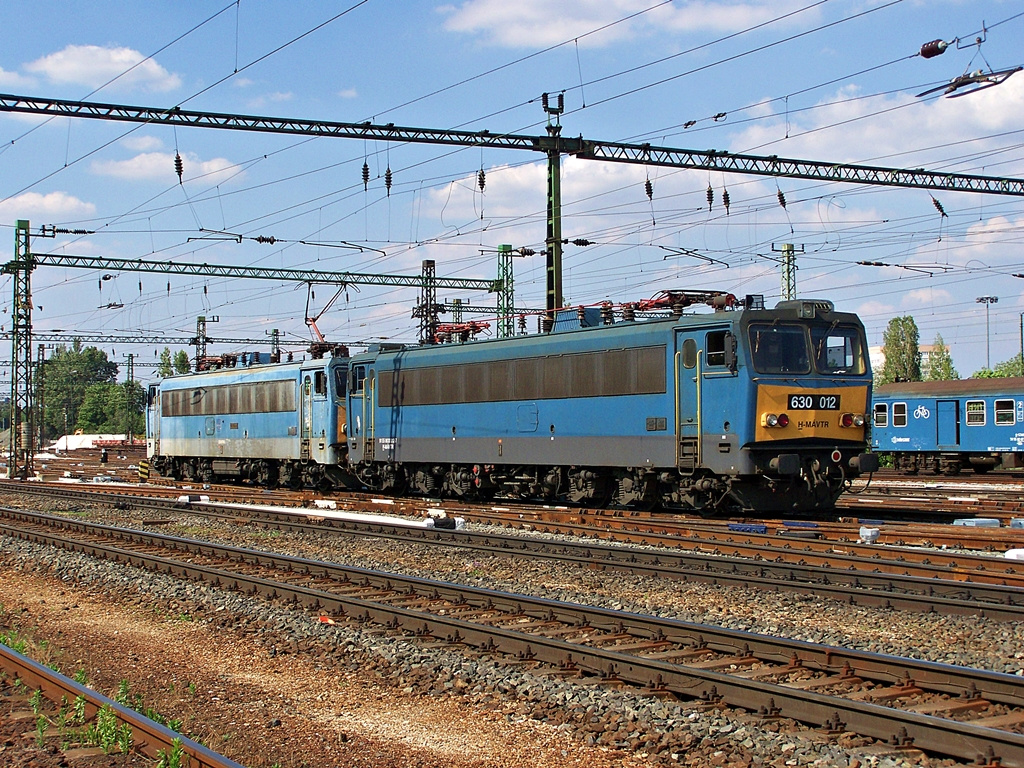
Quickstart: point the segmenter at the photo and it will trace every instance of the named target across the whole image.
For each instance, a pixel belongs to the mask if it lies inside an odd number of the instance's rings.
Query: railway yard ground
[[[570,558],[538,557],[376,535],[345,536],[251,522],[236,512],[221,518],[187,506],[157,512],[129,502],[31,495],[0,487],[0,507],[43,511],[83,525],[93,523],[406,577],[523,598],[519,615],[501,626],[538,632],[534,652],[518,653],[447,638],[435,629],[412,630],[401,616],[438,597],[389,584],[393,626],[321,604],[184,577],[169,568],[148,569],[45,543],[31,535],[0,538],[0,632],[22,642],[27,654],[87,679],[87,685],[112,698],[135,701],[180,722],[180,731],[233,760],[253,768],[316,766],[729,766],[895,766],[1024,765],[1024,751],[1013,745],[993,755],[924,751],[910,739],[872,737],[840,721],[827,726],[785,716],[788,704],[778,701],[780,711],[678,696],[674,689],[630,685],[624,661],[615,673],[589,674],[545,661],[540,646],[585,631],[620,653],[639,643],[626,630],[608,631],[592,616],[564,623],[565,604],[590,606],[609,615],[639,614],[668,622],[666,631],[706,624],[706,643],[681,652],[668,634],[644,652],[661,659],[691,653],[703,671],[810,690],[842,688],[808,662],[771,668],[772,650],[712,655],[713,632],[769,636],[810,649],[827,646],[857,658],[879,654],[990,672],[992,689],[959,703],[951,693],[924,692],[928,664],[898,680],[853,683],[855,707],[913,699],[907,706],[921,713],[944,712],[950,723],[981,717],[1019,735],[1024,729],[1024,685],[1013,688],[1024,673],[1024,623],[979,609],[906,608],[835,596],[812,585],[789,589],[710,578],[672,578]],[[57,738],[57,725],[42,735],[27,691],[0,677],[0,764],[32,767],[154,765],[154,760],[95,749],[76,752],[71,738]],[[109,465],[90,452],[48,461],[43,475],[132,476],[141,456],[112,451]],[[1001,528],[1002,538],[970,556],[1005,563],[999,556],[1024,530]],[[214,569],[213,554],[198,550],[173,555],[188,567]],[[370,582],[352,582],[338,600],[370,600]],[[257,580],[285,566],[252,562],[238,568]],[[510,528],[470,520],[469,531],[508,536]],[[304,575],[301,589],[325,589],[335,575]],[[551,602],[550,615],[539,618],[525,604],[527,596]],[[973,560],[948,567],[954,580],[979,570]],[[537,519],[521,536],[556,539]],[[734,556],[720,540],[703,548],[721,559]],[[993,514],[983,505],[963,504],[963,517]],[[1005,587],[1008,602],[1024,602],[1021,587]],[[139,552],[155,552],[159,544],[144,542]],[[1009,684],[1002,704],[993,695]],[[458,601],[438,613],[464,609]],[[566,542],[588,541],[577,532]]]

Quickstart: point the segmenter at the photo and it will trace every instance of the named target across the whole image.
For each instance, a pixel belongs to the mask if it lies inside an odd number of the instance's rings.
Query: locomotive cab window
[[[994,412],[995,424],[1000,425],[1013,425],[1016,423],[1015,414],[1014,400],[1009,399],[1003,400],[996,400],[994,404]]]
[[[901,402],[892,404],[892,423],[894,427],[906,427],[908,422],[907,415],[907,404],[904,402]]]
[[[347,391],[347,387],[348,371],[341,368],[334,368],[334,375],[335,397],[338,399],[344,399]]]
[[[796,325],[752,324],[749,328],[749,342],[752,361],[756,372],[764,374],[808,374],[811,370],[807,336],[804,327]]]
[[[707,334],[705,344],[707,365],[717,367],[725,365],[725,357],[726,331],[716,331]]]
[[[356,366],[352,370],[350,391],[355,395],[360,395],[363,391],[365,378],[366,378],[366,366]]]
[[[982,426],[986,424],[986,403],[982,400],[977,400],[973,401],[967,401],[965,406],[966,414],[966,424],[969,426]]]
[[[320,370],[314,373],[314,392],[317,396],[326,397],[327,391],[327,376],[326,371]]]
[[[883,428],[888,426],[888,405],[885,403],[876,403],[874,406],[874,417],[873,422],[875,427]]]
[[[826,327],[811,327],[811,334],[816,371],[826,375],[860,375],[866,372],[863,336],[861,330],[855,326],[833,326]]]

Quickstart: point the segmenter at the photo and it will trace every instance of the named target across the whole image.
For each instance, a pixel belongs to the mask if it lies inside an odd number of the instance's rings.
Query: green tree
[[[933,344],[933,349],[930,359],[930,367],[928,379],[934,381],[956,380],[960,378],[959,374],[953,365],[949,348],[945,345],[941,334],[937,334]]]
[[[908,315],[891,319],[884,334],[883,341],[883,352],[885,359],[881,372],[876,375],[876,383],[883,384],[899,381],[921,381],[921,355],[919,347],[919,331],[913,318]]]
[[[972,374],[972,378],[1004,378],[1020,376],[1022,368],[1021,356],[1019,353],[1013,357],[996,365],[993,369],[984,368]]]
[[[157,376],[164,378],[171,376],[174,372],[174,370],[171,353],[168,347],[165,347],[159,357],[157,372]]]
[[[144,431],[144,391],[138,382],[127,382],[123,384],[106,382],[92,385],[87,388],[79,413],[77,426],[87,433],[116,434],[138,434]]]
[[[179,374],[188,373],[191,369],[191,362],[188,353],[184,350],[179,350],[174,356],[173,364],[175,372]]]
[[[108,360],[106,354],[95,347],[84,347],[77,339],[71,347],[60,345],[55,347],[49,359],[44,362],[44,430],[47,437],[55,437],[85,427],[78,424],[81,407],[88,388],[95,384],[112,383],[116,380],[118,365]]]

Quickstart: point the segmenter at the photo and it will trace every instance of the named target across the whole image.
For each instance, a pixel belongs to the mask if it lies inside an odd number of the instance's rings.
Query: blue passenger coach
[[[345,480],[338,466],[344,464],[345,443],[344,428],[348,357],[335,356],[299,362],[268,364],[254,363],[175,376],[150,385],[148,393],[147,426],[148,453],[157,472],[170,477],[207,482],[229,479],[249,480],[265,486],[284,485],[294,487],[326,485]]]
[[[873,406],[872,445],[876,451],[892,454],[895,470],[905,474],[914,474],[923,471],[953,476],[968,467],[981,474],[997,467],[1009,468],[1024,466],[1024,378],[1001,378],[894,383],[875,388]]]

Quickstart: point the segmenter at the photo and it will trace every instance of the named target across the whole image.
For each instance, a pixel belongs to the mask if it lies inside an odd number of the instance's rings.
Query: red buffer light
[[[778,416],[778,422],[777,420],[778,427],[783,428],[787,427],[790,422],[789,418],[787,414],[783,413]]]
[[[841,417],[841,427],[852,427],[854,422],[853,414],[849,413],[844,413]]]

